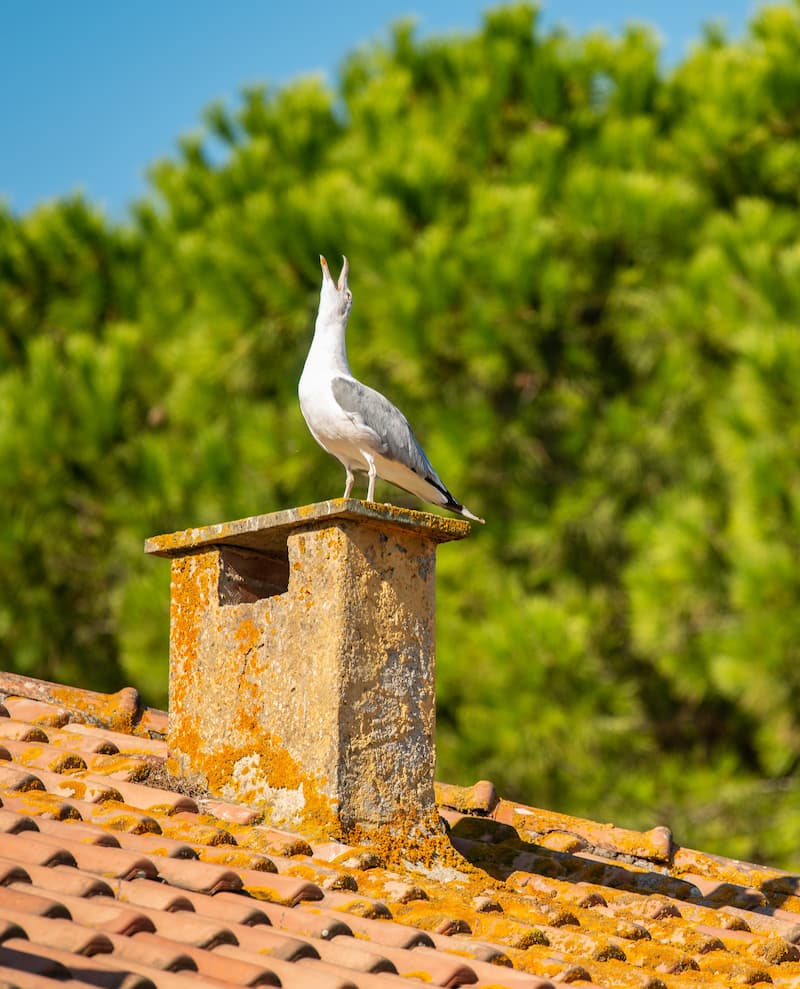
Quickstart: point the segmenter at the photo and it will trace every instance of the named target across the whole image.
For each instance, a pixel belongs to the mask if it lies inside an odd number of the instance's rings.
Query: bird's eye
[[[348,302],[352,301],[352,293],[348,288],[345,292],[345,297]]]

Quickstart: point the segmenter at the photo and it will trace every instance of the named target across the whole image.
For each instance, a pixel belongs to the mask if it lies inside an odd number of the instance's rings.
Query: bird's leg
[[[345,468],[346,472],[346,483],[344,491],[343,498],[345,499],[349,498],[354,482],[354,477],[353,473],[350,468],[346,466]]]
[[[374,501],[374,487],[377,474],[374,460],[371,455],[362,450],[361,452],[368,465],[368,490],[366,500],[370,502]]]

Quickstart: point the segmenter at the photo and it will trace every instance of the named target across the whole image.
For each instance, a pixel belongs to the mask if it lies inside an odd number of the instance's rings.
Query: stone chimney
[[[215,794],[261,807],[272,824],[347,832],[352,827],[424,822],[434,815],[435,709],[435,552],[438,543],[467,536],[471,525],[461,520],[353,500],[337,499],[305,507],[148,538],[144,551],[172,559],[168,744],[172,771],[205,785]]]

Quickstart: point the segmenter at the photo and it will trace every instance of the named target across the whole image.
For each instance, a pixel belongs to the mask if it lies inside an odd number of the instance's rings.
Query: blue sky
[[[259,81],[277,86],[305,73],[321,73],[332,83],[345,56],[360,45],[385,35],[387,25],[405,15],[415,16],[421,35],[471,31],[481,24],[481,11],[492,4],[470,0],[374,0],[370,3],[341,0],[325,3],[291,0],[175,0],[0,0],[0,199],[20,214],[42,201],[80,190],[114,217],[124,216],[126,205],[145,191],[147,166],[174,151],[176,138],[198,126],[203,108],[217,98],[233,104],[242,85]],[[552,0],[542,5],[545,26],[559,23],[578,33],[599,26],[615,32],[632,19],[657,28],[668,64],[678,60],[708,20],[723,20],[731,36],[740,36],[757,0],[609,0],[604,4],[582,0]]]

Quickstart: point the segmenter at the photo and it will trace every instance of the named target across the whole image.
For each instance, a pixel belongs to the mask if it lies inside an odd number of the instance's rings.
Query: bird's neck
[[[346,348],[346,321],[331,321],[318,319],[315,326],[315,331],[308,357],[309,362],[319,362],[327,367],[345,374],[350,375],[350,371]]]

